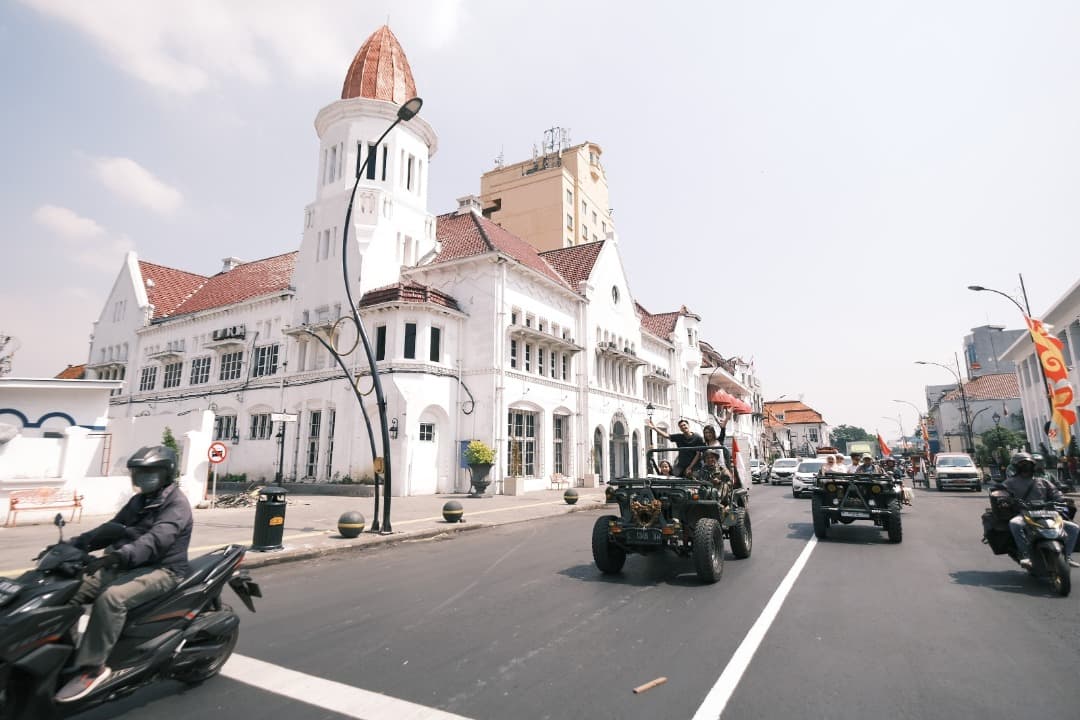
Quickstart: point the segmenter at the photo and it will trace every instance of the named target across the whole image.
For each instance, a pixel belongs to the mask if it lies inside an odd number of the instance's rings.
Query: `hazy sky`
[[[1033,311],[1039,316],[1080,277],[1080,4],[1073,2],[826,1],[669,3],[460,0],[294,2],[290,0],[21,0],[0,5],[0,55],[3,249],[0,330],[20,339],[13,374],[45,377],[86,359],[89,335],[128,248],[147,260],[205,274],[217,272],[225,255],[256,259],[294,250],[300,242],[304,207],[314,196],[317,161],[316,112],[339,97],[345,71],[360,43],[388,18],[407,55],[440,146],[431,166],[430,210],[445,213],[460,195],[479,192],[479,177],[502,151],[508,163],[526,158],[552,124],[570,128],[574,143],[590,140],[602,145],[621,249],[636,300],[655,313],[687,306],[703,317],[703,335],[723,354],[753,358],[768,398],[800,395],[832,424],[854,424],[895,436],[898,412],[910,434],[915,412],[892,399],[921,403],[924,385],[950,382],[944,369],[913,365],[917,358],[949,364],[970,328],[987,323],[1020,326],[1017,309],[1000,297],[964,289],[974,283],[1016,293],[1023,272]]]

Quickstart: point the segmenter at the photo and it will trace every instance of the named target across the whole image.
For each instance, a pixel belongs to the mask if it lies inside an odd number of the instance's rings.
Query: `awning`
[[[728,406],[733,406],[741,402],[741,401],[723,390],[716,389],[709,396],[709,401],[713,403]]]
[[[735,403],[736,404],[732,405],[732,409],[735,413],[744,414],[751,414],[753,410],[752,406],[744,401],[736,399]]]

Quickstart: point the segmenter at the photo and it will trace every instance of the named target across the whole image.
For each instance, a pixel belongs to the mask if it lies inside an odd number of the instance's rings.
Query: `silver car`
[[[779,458],[773,462],[770,472],[770,484],[775,485],[788,484],[792,484],[792,479],[796,469],[800,461],[798,458]]]
[[[798,465],[792,479],[792,496],[798,498],[805,494],[811,496],[816,483],[818,474],[825,464],[825,460],[821,458],[809,458],[801,461]]]

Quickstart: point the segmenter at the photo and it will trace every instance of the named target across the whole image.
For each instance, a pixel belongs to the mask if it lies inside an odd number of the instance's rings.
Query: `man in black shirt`
[[[655,426],[650,419],[649,426],[660,435],[668,439],[680,448],[675,465],[673,475],[680,477],[690,477],[694,467],[699,462],[700,454],[699,450],[683,449],[684,448],[698,448],[703,447],[705,443],[701,435],[692,432],[687,420],[683,419],[678,422],[680,433],[669,435]]]

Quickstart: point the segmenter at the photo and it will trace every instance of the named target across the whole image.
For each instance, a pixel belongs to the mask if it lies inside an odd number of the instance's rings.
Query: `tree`
[[[996,464],[1004,469],[1009,463],[1012,449],[1024,446],[1027,440],[1025,434],[1002,427],[997,427],[986,431],[981,434],[981,446],[977,448],[975,460],[978,465],[984,467]]]
[[[171,449],[179,455],[179,448],[170,427],[166,426],[163,431],[161,444]]]
[[[840,425],[832,429],[831,434],[832,440],[834,445],[846,450],[847,443],[854,441],[862,441],[871,440],[876,441],[876,435],[871,434],[862,428],[846,425]]]

